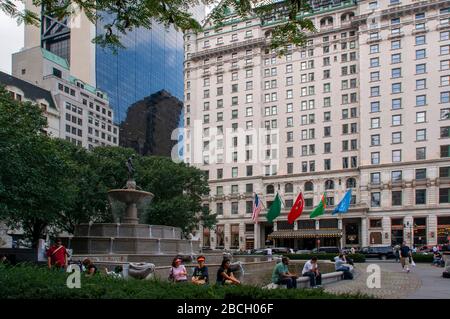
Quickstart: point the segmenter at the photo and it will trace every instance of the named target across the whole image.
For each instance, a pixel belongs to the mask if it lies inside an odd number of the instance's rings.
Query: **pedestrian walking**
[[[409,263],[410,265],[410,258],[412,258],[411,249],[406,244],[406,242],[403,242],[402,246],[400,249],[400,259],[403,271],[410,272]]]

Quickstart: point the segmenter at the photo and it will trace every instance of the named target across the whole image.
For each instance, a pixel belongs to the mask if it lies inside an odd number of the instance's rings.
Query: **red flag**
[[[293,223],[301,214],[303,210],[304,206],[304,200],[303,195],[304,194],[300,193],[297,198],[295,202],[288,215],[288,220],[289,224],[293,224]]]

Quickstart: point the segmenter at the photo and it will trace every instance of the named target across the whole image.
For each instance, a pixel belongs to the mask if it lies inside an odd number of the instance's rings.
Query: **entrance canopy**
[[[296,238],[339,238],[343,236],[343,231],[338,229],[334,230],[305,230],[283,231],[275,231],[268,235],[269,238],[277,239],[281,239],[286,238],[286,239],[291,238],[295,239]]]

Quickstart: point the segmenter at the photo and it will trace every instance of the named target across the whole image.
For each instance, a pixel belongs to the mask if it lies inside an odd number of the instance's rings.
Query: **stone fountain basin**
[[[152,193],[144,191],[129,189],[114,189],[108,191],[108,197],[112,200],[117,200],[117,201],[129,204],[138,203],[144,200],[145,199],[153,199],[154,195]]]

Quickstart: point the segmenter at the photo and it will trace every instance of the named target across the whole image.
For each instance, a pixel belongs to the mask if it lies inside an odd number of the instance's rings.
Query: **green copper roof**
[[[49,51],[42,48],[41,47],[42,53],[44,58],[55,63],[68,70],[69,70],[69,64],[67,60],[56,55]]]

